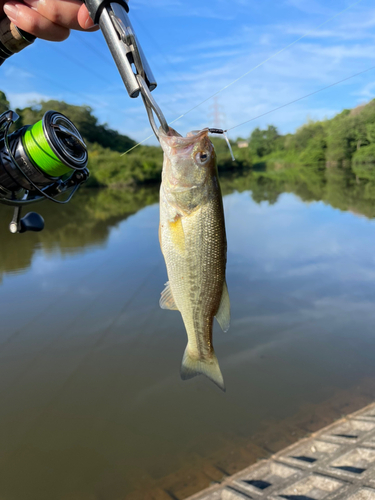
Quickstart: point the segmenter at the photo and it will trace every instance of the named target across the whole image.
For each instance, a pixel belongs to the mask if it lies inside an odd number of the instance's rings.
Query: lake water
[[[248,176],[223,180],[224,200],[228,245],[227,281],[232,305],[231,330],[224,335],[215,324],[214,345],[228,391],[223,393],[202,376],[183,383],[178,373],[187,338],[179,312],[160,310],[158,300],[167,276],[158,241],[158,192],[155,187],[131,192],[82,190],[66,208],[46,202],[37,207],[46,219],[46,229],[39,234],[10,235],[7,228],[12,213],[8,207],[0,207],[0,497],[12,500],[69,500],[182,499],[329,422],[373,400],[375,388],[375,220],[366,217],[375,207],[371,199],[358,195],[358,185],[349,186],[343,170],[335,173],[335,185],[344,183],[348,201],[349,206],[344,211],[329,205],[326,179],[323,201],[306,189],[306,182],[279,185],[258,177],[256,187]]]

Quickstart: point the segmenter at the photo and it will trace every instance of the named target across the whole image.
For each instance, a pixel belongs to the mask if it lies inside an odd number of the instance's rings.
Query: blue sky
[[[169,122],[184,113],[310,30],[314,31],[218,95],[217,102],[221,116],[221,127],[229,128],[302,96],[375,65],[375,6],[370,0],[353,1],[337,0],[326,1],[318,0],[194,0],[130,0],[130,18],[159,85],[153,94]],[[70,38],[62,44],[37,40],[33,45],[4,63],[0,70],[0,89],[4,91],[13,107],[26,105],[36,100],[54,98],[78,105],[89,104],[100,121],[140,141],[152,133],[141,100],[129,98],[101,33],[72,32]],[[331,117],[343,109],[353,107],[375,97],[375,69],[364,74],[230,131],[231,138],[248,136],[256,126],[276,125],[282,133],[294,131],[309,119],[315,120]],[[174,126],[181,133],[213,125],[213,98],[181,119]],[[313,29],[351,5],[349,9],[317,30]]]

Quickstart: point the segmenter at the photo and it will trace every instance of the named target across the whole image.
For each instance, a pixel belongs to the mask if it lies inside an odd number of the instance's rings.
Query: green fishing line
[[[52,150],[47,141],[44,133],[42,119],[27,129],[23,138],[23,144],[30,158],[34,163],[38,167],[49,176],[54,177],[60,177],[72,170],[62,162],[55,154]]]

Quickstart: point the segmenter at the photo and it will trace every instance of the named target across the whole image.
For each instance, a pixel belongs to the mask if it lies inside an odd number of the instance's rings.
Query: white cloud
[[[275,13],[267,11],[272,2],[268,1],[261,5],[242,0],[234,0],[230,7],[230,16],[236,16],[236,22],[227,23],[227,29],[223,30],[221,19],[228,19],[228,0],[217,0],[201,5],[195,0],[188,6],[181,0],[155,0],[151,6],[148,0],[138,0],[131,3],[131,9],[140,9],[154,12],[168,24],[174,15],[171,35],[181,24],[181,36],[176,43],[166,43],[162,37],[156,39],[160,47],[150,45],[145,51],[151,65],[155,62],[155,72],[159,86],[153,95],[170,121],[194,107],[245,73],[250,73],[220,93],[218,99],[225,115],[224,126],[231,127],[276,108],[371,66],[374,55],[374,41],[375,9],[362,4],[350,9],[315,31],[314,28],[340,11],[341,6],[336,2],[328,7],[322,0],[291,0],[275,4]],[[343,108],[356,105],[359,99],[372,98],[375,88],[368,81],[373,76],[369,73],[316,95],[255,120],[232,132],[232,136],[249,134],[254,127],[274,123],[283,132],[293,131],[305,121],[308,115],[316,119],[328,118]],[[100,121],[108,122],[109,126],[140,140],[150,135],[151,131],[141,99],[129,99],[119,77],[108,73],[108,78],[114,81],[109,92],[100,85],[82,89],[82,94],[68,94],[59,90],[61,99],[81,105],[83,92]],[[181,133],[210,124],[210,107],[213,101],[208,101],[189,113],[175,125]],[[56,92],[18,92],[19,86],[8,91],[3,87],[13,106],[21,106],[33,100],[56,98]],[[180,15],[212,19],[206,29],[198,30],[190,38],[184,30]],[[199,23],[200,19],[185,19],[190,27]],[[257,9],[257,18],[250,21],[248,12]],[[307,37],[288,47],[294,40],[307,33]],[[100,71],[101,58],[96,58],[95,63]],[[317,15],[302,16],[300,12]],[[149,27],[142,16],[146,31]],[[247,16],[240,16],[246,10]],[[159,35],[155,29],[155,39]]]
[[[336,39],[342,36],[343,41],[331,39],[328,31],[328,39],[321,39],[318,45],[304,39],[272,58],[287,43],[275,42],[276,36],[262,35],[266,44],[260,46],[260,50],[252,51],[256,31],[243,27],[238,29],[235,36],[194,42],[188,47],[184,47],[184,53],[188,56],[177,56],[179,63],[183,60],[188,70],[176,77],[170,77],[178,86],[181,81],[189,83],[180,94],[168,92],[167,83],[159,95],[160,103],[168,102],[183,112],[195,106],[208,97],[229,84],[245,72],[249,74],[219,94],[220,104],[224,107],[226,116],[226,126],[232,126],[285,104],[368,68],[374,57],[373,45],[369,43],[368,33],[362,31],[362,40],[353,44],[346,41],[345,30],[336,32]],[[324,99],[324,94],[320,94],[303,103],[298,103],[279,112],[277,125],[290,131],[303,123],[307,115],[320,119],[331,116],[343,108],[356,104],[351,89],[345,93],[345,99],[338,105],[316,105],[317,100]],[[192,122],[194,117],[195,125],[207,125],[209,101],[182,119],[180,125]],[[334,95],[344,94],[344,89],[361,85],[365,76],[345,82],[335,88]],[[267,26],[268,31],[277,35],[288,33],[288,25],[277,25],[274,30],[272,26]],[[250,69],[271,57],[265,64],[250,73]],[[273,123],[273,116],[267,116],[261,122]],[[341,16],[339,21],[347,22],[348,18],[354,19],[351,12],[351,16]],[[224,50],[228,45],[237,49],[227,52],[227,58]],[[256,122],[248,126],[248,130],[259,124]],[[367,96],[372,97],[371,90],[367,89]],[[327,88],[325,96],[333,94]],[[196,64],[188,64],[193,57]],[[356,26],[356,19],[350,24]],[[220,64],[215,63],[216,59],[220,59]]]
[[[12,65],[6,65],[4,69],[4,73],[5,77],[10,79],[12,78],[16,78],[27,79],[32,78],[35,76],[33,73],[29,72],[18,66]]]
[[[375,82],[370,82],[362,87],[362,88],[355,92],[353,92],[353,95],[359,96],[360,98],[368,100],[374,98],[375,96]]]
[[[21,93],[9,92],[6,91],[6,95],[9,101],[12,108],[22,108],[41,100],[46,100],[55,99],[57,96],[52,96],[36,92],[25,92]]]

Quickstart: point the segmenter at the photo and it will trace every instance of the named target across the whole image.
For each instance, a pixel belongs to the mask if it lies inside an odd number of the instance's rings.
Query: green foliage
[[[139,146],[128,154],[122,155],[136,144],[132,139],[109,128],[104,124],[100,124],[89,106],[79,106],[71,105],[61,101],[50,100],[37,102],[23,109],[16,110],[20,117],[15,125],[16,129],[40,121],[47,110],[54,110],[65,115],[74,123],[88,145],[89,157],[88,167],[90,171],[90,177],[85,185],[93,187],[105,187],[118,188],[131,185],[136,185],[160,181],[162,168],[163,156],[161,148],[152,146]],[[214,139],[220,170],[233,170],[251,167],[251,156],[248,150],[239,150],[234,143],[233,146],[236,151],[236,162],[232,161],[226,142],[220,138]],[[4,93],[0,92],[0,112],[9,109],[9,104]]]
[[[375,162],[373,151],[369,146],[375,143],[375,99],[366,104],[350,110],[344,110],[332,119],[314,122],[309,122],[297,130],[295,134],[288,134],[284,136],[278,134],[276,129],[269,126],[266,130],[255,129],[249,137],[249,147],[254,152],[253,162],[256,166],[259,159],[268,166],[313,165],[324,161],[330,164],[340,164],[349,162],[353,160],[356,165],[366,162]]]
[[[299,158],[300,163],[307,165],[313,165],[326,160],[325,159],[326,142],[322,135],[317,134],[317,135],[311,138],[308,142],[304,150],[300,153]]]
[[[270,153],[276,149],[277,140],[279,136],[277,129],[270,124],[266,130],[261,130],[258,128],[254,129],[250,137],[249,142],[249,147],[252,152],[256,155],[261,158],[266,155]]]
[[[371,144],[375,143],[375,123],[367,123],[366,126],[366,136],[369,143]]]
[[[358,178],[362,179],[375,180],[375,144],[370,144],[357,150],[353,156],[352,170]]]
[[[49,202],[38,204],[38,210],[45,220],[46,230],[35,233],[31,232],[26,233],[21,246],[18,239],[9,237],[9,229],[8,225],[13,213],[12,207],[0,204],[0,241],[0,283],[3,273],[24,270],[30,266],[34,252],[41,248],[47,253],[73,254],[84,251],[85,247],[100,246],[105,245],[111,228],[132,214],[148,205],[157,203],[159,194],[157,186],[146,186],[135,189],[80,189],[70,202],[63,207]]]
[[[119,187],[156,181],[160,180],[162,164],[162,153],[160,148],[141,146],[129,154],[123,156],[119,153],[124,153],[136,144],[132,139],[109,128],[105,125],[99,124],[97,119],[92,113],[92,109],[88,106],[74,106],[61,101],[49,100],[51,101],[41,101],[23,109],[17,109],[20,118],[16,124],[18,128],[28,124],[32,124],[41,119],[45,112],[52,109],[66,115],[76,126],[82,135],[88,146],[89,154],[89,160],[88,167],[90,171],[90,175],[87,185],[93,187],[105,186],[110,187]],[[1,93],[0,95],[0,107],[1,105]]]
[[[89,186],[94,186],[121,187],[136,184],[141,184],[158,181],[160,180],[162,165],[162,152],[160,148],[154,147],[140,146],[133,152],[122,156],[118,153],[96,144],[90,147],[88,167],[90,171]]]
[[[9,101],[8,101],[4,92],[0,91],[0,114],[1,114],[8,110],[10,107]]]
[[[265,129],[255,128],[248,139],[241,138],[231,142],[235,160],[233,162],[226,142],[221,136],[212,138],[217,155],[219,172],[234,172],[252,168],[258,171],[276,172],[304,166],[314,169],[318,164],[320,169],[326,165],[344,165],[353,160],[353,173],[356,178],[371,182],[375,179],[371,165],[375,162],[375,99],[352,110],[344,110],[332,119],[307,123],[292,134],[280,135],[276,127],[270,125]],[[140,146],[125,155],[120,155],[136,144],[132,139],[99,123],[89,106],[74,106],[61,101],[51,100],[36,103],[23,109],[16,109],[21,118],[17,123],[17,128],[26,124],[32,124],[41,119],[47,110],[53,109],[62,113],[72,120],[80,131],[88,145],[90,177],[87,186],[104,186],[114,188],[156,182],[160,181],[163,157],[160,147]],[[0,111],[8,109],[9,104],[4,93],[0,91]],[[268,179],[260,177],[258,189],[267,191]],[[248,147],[240,147],[242,143],[248,143]]]
[[[252,165],[252,154],[249,148],[240,148],[237,146],[237,142],[230,141],[231,146],[235,157],[235,161],[233,161],[230,152],[228,145],[224,138],[216,137],[211,137],[215,150],[217,156],[218,170],[223,172],[226,171],[234,171],[246,168],[250,168]]]

